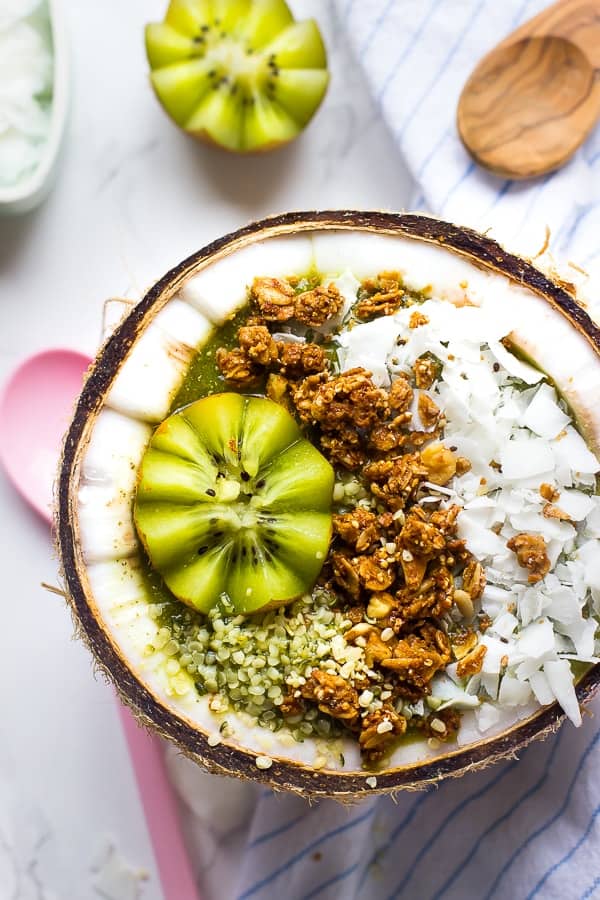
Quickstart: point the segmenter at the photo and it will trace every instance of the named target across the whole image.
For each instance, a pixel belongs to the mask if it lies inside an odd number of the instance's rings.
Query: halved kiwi
[[[134,499],[150,521],[151,506],[169,503],[174,511],[162,556],[156,530],[153,535],[154,566],[168,568],[176,522],[178,547],[187,539],[191,556],[197,552],[210,497],[200,501],[198,492],[214,486],[219,463],[227,468],[224,506],[231,509],[241,477],[237,443],[243,430],[244,465],[262,499],[280,522],[278,556],[281,567],[293,569],[299,543],[306,531],[303,516],[324,515],[319,503],[320,477],[312,478],[291,425],[252,413],[266,408],[248,401],[243,414],[217,396],[197,407],[166,418],[190,360],[181,346],[210,356],[210,334],[246,302],[248,285],[257,274],[283,276],[315,269],[330,276],[349,270],[361,279],[388,268],[402,270],[408,285],[418,291],[429,285],[436,297],[451,300],[492,296],[516,325],[510,339],[550,375],[576,415],[591,448],[600,449],[600,331],[565,289],[530,263],[474,231],[421,215],[341,211],[293,213],[259,222],[211,244],[173,269],[144,297],[101,350],[87,380],[66,439],[59,477],[57,534],[67,593],[82,634],[101,666],[139,718],[210,770],[256,779],[299,794],[355,800],[369,792],[391,792],[460,774],[516,752],[531,740],[556,729],[564,715],[558,705],[508,708],[498,724],[481,736],[471,711],[463,713],[459,744],[430,747],[425,740],[400,745],[377,775],[361,769],[356,742],[319,742],[311,738],[290,745],[259,726],[249,727],[228,711],[229,732],[222,736],[208,696],[199,694],[184,667],[173,676],[160,622],[153,618],[154,596],[149,590],[132,515]],[[575,686],[579,702],[587,701],[600,683],[600,665],[594,666]],[[306,490],[304,511],[290,507],[305,474],[314,491]],[[246,569],[230,566],[231,589],[243,595]],[[257,768],[256,760],[267,753],[273,762],[268,769]],[[272,463],[264,463],[261,448],[271,441]],[[269,477],[258,490],[257,475],[263,464]],[[220,589],[222,570],[217,559],[214,591]],[[143,457],[143,488],[137,477]],[[330,751],[324,768],[321,754]]]
[[[292,140],[307,124],[322,101],[328,82],[326,53],[318,27],[313,19],[295,23],[285,0],[171,0],[164,22],[146,26],[146,45],[153,87],[165,110],[178,125],[191,134],[237,152],[269,149]]]
[[[154,568],[161,573],[171,592],[185,603],[205,613],[223,599],[238,613],[248,613],[289,602],[312,588],[325,560],[331,536],[331,507],[334,476],[332,467],[312,444],[303,437],[291,414],[269,399],[224,392],[196,401],[168,418],[156,430],[142,459],[135,508],[136,527]]]

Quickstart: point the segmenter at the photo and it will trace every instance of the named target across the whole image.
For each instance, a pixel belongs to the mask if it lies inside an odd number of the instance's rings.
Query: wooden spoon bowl
[[[522,26],[493,50],[479,63],[465,85],[458,105],[457,122],[459,134],[466,148],[479,164],[502,176],[516,179],[532,177],[552,171],[565,163],[586,138],[600,117],[600,0],[562,0]]]

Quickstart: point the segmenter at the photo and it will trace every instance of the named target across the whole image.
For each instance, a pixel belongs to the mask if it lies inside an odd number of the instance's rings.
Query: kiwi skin
[[[556,702],[542,709],[503,732],[463,749],[448,748],[440,756],[376,773],[376,787],[366,783],[374,774],[368,771],[317,770],[299,761],[276,757],[267,771],[256,768],[256,751],[224,740],[213,748],[207,744],[205,733],[184,716],[169,708],[163,699],[141,681],[103,623],[88,583],[79,534],[78,499],[82,463],[90,434],[113,381],[129,351],[149,323],[186,278],[222,256],[258,242],[300,232],[317,234],[333,230],[394,235],[441,247],[487,271],[501,275],[539,295],[574,328],[587,337],[600,359],[600,332],[584,310],[559,282],[546,276],[530,262],[506,251],[495,241],[472,230],[421,214],[349,210],[290,212],[253,223],[206,246],[167,273],[133,309],[102,348],[89,373],[64,442],[56,486],[55,533],[66,600],[71,607],[76,635],[81,638],[93,655],[96,666],[112,684],[142,726],[174,743],[179,750],[210,772],[263,783],[276,791],[287,791],[306,798],[328,797],[351,804],[372,795],[419,789],[512,758],[534,740],[541,740],[556,732],[566,718]],[[582,705],[590,701],[600,688],[600,664],[594,665],[576,685],[576,695]]]

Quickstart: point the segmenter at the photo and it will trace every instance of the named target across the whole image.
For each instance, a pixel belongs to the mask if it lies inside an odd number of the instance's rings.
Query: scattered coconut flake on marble
[[[33,171],[41,161],[50,126],[53,74],[52,41],[47,4],[41,0],[4,0],[0,9],[0,187],[14,186]]]
[[[118,850],[112,841],[107,840],[100,849],[96,862],[90,867],[93,874],[92,885],[96,893],[106,900],[139,900],[142,896],[143,884],[149,879],[149,873],[144,869],[130,865]]]

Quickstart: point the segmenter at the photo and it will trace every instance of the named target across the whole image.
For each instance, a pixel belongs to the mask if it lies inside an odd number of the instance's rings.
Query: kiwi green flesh
[[[209,3],[202,0],[172,0],[164,23],[147,25],[146,44],[153,88],[164,109],[176,123],[194,136],[205,138],[232,151],[254,151],[276,146],[294,139],[311,118],[323,99],[328,83],[325,49],[316,23],[312,20],[295,23],[284,0],[225,0]]]
[[[141,462],[134,511],[135,525],[153,568],[162,575],[168,588],[182,601],[205,613],[226,594],[237,612],[246,613],[289,602],[312,587],[322,567],[331,540],[331,508],[334,476],[331,466],[309,441],[304,439],[296,422],[282,407],[266,399],[224,392],[198,400],[169,417],[158,427]]]

